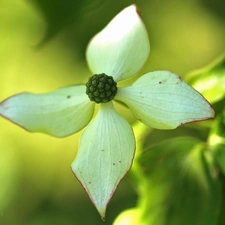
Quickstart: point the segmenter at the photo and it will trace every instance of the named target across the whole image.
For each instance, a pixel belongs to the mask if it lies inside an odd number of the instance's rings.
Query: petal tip
[[[79,176],[76,172],[75,164],[75,160],[71,165],[71,169],[73,174],[78,181],[84,189],[87,194],[88,194],[89,198],[97,210],[100,215],[101,218],[104,222],[105,220],[105,218],[107,206],[111,198],[110,198],[106,204],[102,205],[101,206],[97,204],[97,203],[92,197],[90,192],[89,191],[82,182],[79,178]]]
[[[105,221],[106,207],[104,208],[98,209],[97,207],[97,209],[100,215],[102,220]]]
[[[134,7],[136,14],[138,14],[140,17],[141,11],[137,6],[137,5],[134,4],[129,7]]]
[[[211,105],[210,106],[210,114],[208,119],[213,119],[215,116],[215,112]]]

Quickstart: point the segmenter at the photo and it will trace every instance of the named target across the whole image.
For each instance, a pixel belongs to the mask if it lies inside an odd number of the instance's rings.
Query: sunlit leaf
[[[95,120],[92,121],[87,127],[82,135],[78,154],[72,165],[73,172],[81,183],[99,212],[103,219],[105,216],[106,207],[114,192],[118,184],[130,168],[134,156],[135,144],[134,136],[131,128],[127,121],[120,117],[114,109],[112,103],[101,104],[100,110]]]
[[[124,212],[120,213],[118,217],[115,220],[113,224],[114,225],[142,225],[139,223],[139,219],[140,211],[138,208],[132,208],[134,209],[125,210]]]
[[[179,138],[170,140],[153,147],[139,157],[139,162],[146,179],[141,188],[141,193],[139,205],[142,211],[141,220],[141,224],[148,225],[156,224],[159,225],[203,225],[214,225],[216,220],[217,220],[220,208],[221,190],[213,167],[211,161],[210,155],[206,154],[206,146],[193,139],[187,138]]]
[[[209,102],[214,103],[220,100],[225,97],[225,54],[224,54],[214,62],[211,64],[203,68],[193,72],[187,75],[186,80],[196,89],[204,95]]]

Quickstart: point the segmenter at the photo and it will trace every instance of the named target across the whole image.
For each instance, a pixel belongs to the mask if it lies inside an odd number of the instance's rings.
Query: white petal
[[[132,86],[125,88],[120,88],[115,98],[116,99],[125,103],[130,108],[137,119],[149,126],[160,129],[173,129],[185,123],[208,119],[214,117],[214,112],[210,105],[204,97],[181,79],[179,76],[167,71],[154,71],[146,74],[139,78]]]
[[[83,85],[76,85],[74,86],[64,87],[53,92],[42,94],[23,93],[10,97],[12,98],[7,99],[0,104],[0,115],[23,127],[29,131],[34,132],[41,132],[49,134],[54,136],[61,137],[66,136],[75,132],[83,128],[90,120],[93,115],[94,109],[94,105],[89,99],[85,92],[87,88]]]
[[[87,56],[87,61],[92,72],[95,74],[105,73],[106,75],[113,76],[115,81],[117,82],[128,78],[135,74],[144,64],[148,57],[150,50],[148,35],[145,26],[142,21],[137,12],[137,9],[135,5],[130,5],[132,6],[126,8],[121,12],[99,33],[91,40],[87,49],[86,58]]]
[[[128,122],[121,117],[114,109],[112,103],[102,103],[100,109],[100,111],[95,119],[87,127],[82,135],[78,154],[72,165],[72,169],[75,175],[81,183],[99,212],[102,218],[104,219],[106,207],[120,181],[131,167],[135,149],[135,142],[133,132]]]

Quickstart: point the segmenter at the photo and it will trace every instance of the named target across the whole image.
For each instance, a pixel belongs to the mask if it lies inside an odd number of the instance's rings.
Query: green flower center
[[[97,103],[105,103],[111,101],[115,96],[117,92],[117,84],[114,80],[112,76],[109,76],[103,73],[102,74],[98,74],[91,76],[86,84],[86,93],[90,99],[91,101],[95,101]]]

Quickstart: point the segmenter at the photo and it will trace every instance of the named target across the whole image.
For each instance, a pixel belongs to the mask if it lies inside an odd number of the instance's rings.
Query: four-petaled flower
[[[130,108],[137,119],[149,126],[159,129],[173,129],[183,124],[194,121],[205,120],[214,116],[214,112],[210,105],[204,97],[183,81],[176,75],[167,71],[160,71],[150,72],[142,76],[134,82],[132,86],[121,88],[116,86],[117,82],[130,78],[143,66],[149,55],[150,49],[147,31],[137,12],[136,6],[132,5],[121,12],[99,33],[90,41],[87,50],[87,62],[94,76],[90,79],[86,85],[76,85],[62,88],[50,93],[40,94],[22,93],[14,96],[0,103],[0,115],[10,120],[32,132],[43,132],[58,137],[63,137],[75,133],[87,125],[93,116],[95,103],[100,103],[100,108],[96,117],[86,128],[81,137],[78,154],[72,165],[72,170],[85,189],[102,217],[105,216],[106,207],[117,186],[131,166],[135,150],[135,140],[131,126],[114,110],[112,99],[122,102]]]

